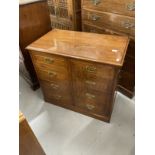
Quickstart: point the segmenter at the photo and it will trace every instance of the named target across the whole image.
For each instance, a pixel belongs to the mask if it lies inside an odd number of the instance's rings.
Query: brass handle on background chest
[[[94,109],[96,107],[94,105],[86,104],[86,107],[90,110]]]
[[[96,84],[97,83],[92,81],[86,80],[85,83],[91,85],[95,86]]]
[[[46,63],[50,64],[54,62],[54,59],[50,58],[44,58],[45,63]]]
[[[57,90],[59,87],[59,85],[52,83],[50,85],[53,89]]]
[[[131,3],[127,4],[127,10],[130,11],[135,11],[135,3]]]
[[[53,77],[57,75],[56,72],[50,71],[49,70],[48,75],[51,77]]]
[[[87,98],[88,97],[90,99],[94,99],[96,96],[92,94],[88,93],[85,94]]]
[[[85,68],[87,72],[93,73],[96,72],[97,68],[96,70],[96,67],[92,66],[86,66]]]
[[[90,1],[94,4],[92,5],[97,5],[102,2],[99,0],[92,0]]]
[[[122,22],[122,26],[127,29],[134,28],[135,27],[134,23],[130,23],[129,21],[125,22]]]
[[[89,19],[93,21],[98,21],[96,20],[100,19],[100,16],[94,15],[89,15],[88,18]]]

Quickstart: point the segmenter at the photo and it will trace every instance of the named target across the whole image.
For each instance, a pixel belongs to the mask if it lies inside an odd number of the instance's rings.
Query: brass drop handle
[[[88,93],[84,94],[87,95],[85,96],[91,99],[94,99],[96,96],[92,94]]]
[[[134,3],[131,3],[127,4],[127,10],[130,11],[134,11],[135,9],[135,4]]]
[[[96,71],[96,67],[92,66],[86,66],[85,68],[87,72],[91,72],[92,73]]]
[[[96,21],[101,18],[100,17],[100,16],[95,15],[91,15],[90,18],[91,20]]]
[[[55,72],[51,71],[49,71],[48,74],[49,76],[53,77],[57,75]]]
[[[98,5],[101,1],[99,0],[91,0],[94,5]]]
[[[86,79],[85,83],[91,85],[96,85],[96,82],[91,81],[87,80]]]
[[[59,87],[59,85],[52,83],[50,85],[52,88],[57,90]]]
[[[54,59],[49,58],[45,58],[44,61],[49,64],[53,63],[54,61]]]
[[[96,107],[94,105],[86,104],[86,107],[90,110],[94,109]]]
[[[127,29],[132,28],[135,26],[134,23],[130,23],[128,20],[127,22],[123,22],[122,25],[124,27]]]

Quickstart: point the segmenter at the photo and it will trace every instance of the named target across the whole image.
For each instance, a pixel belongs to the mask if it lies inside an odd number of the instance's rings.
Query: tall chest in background
[[[47,0],[48,4],[49,12],[50,12],[50,16],[52,27],[52,28],[56,28],[70,30],[81,30],[81,0]]]
[[[124,65],[123,66],[121,70],[118,82],[118,90],[130,97],[134,96],[135,76],[135,16],[135,4],[134,0],[82,0],[81,4],[82,8],[82,30],[88,32],[100,33],[107,34],[124,35],[128,35],[130,39],[130,41],[125,59]]]

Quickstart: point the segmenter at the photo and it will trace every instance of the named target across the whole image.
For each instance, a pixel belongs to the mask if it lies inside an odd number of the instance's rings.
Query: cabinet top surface
[[[112,35],[96,34],[92,33],[80,32],[64,30],[55,29],[51,31],[50,31],[46,34],[28,46],[27,47],[26,49],[31,50],[54,54],[68,57],[80,59],[93,61],[103,63],[119,66],[122,66],[126,52],[127,47],[129,42],[129,38],[125,36],[116,36]]]

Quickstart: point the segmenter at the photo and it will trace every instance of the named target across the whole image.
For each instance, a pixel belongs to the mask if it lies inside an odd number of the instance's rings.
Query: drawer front
[[[66,95],[66,91],[69,95],[68,91],[69,93],[69,82],[67,81],[55,81],[49,82],[41,80],[40,79],[40,84],[42,89],[49,92],[53,94],[58,94],[58,93],[62,94],[65,93]]]
[[[92,79],[96,80],[101,79],[113,80],[115,75],[115,72],[114,67],[106,65],[99,64],[91,62],[82,61],[78,60],[74,61],[71,61],[73,69],[73,73],[74,71],[76,75],[76,77],[83,78],[91,80]]]
[[[44,90],[43,91],[44,97],[46,101],[56,104],[61,105],[66,105],[64,106],[71,105],[72,105],[73,101],[72,103],[72,98],[66,93],[54,93]]]
[[[131,36],[135,36],[135,19],[131,17],[124,16],[110,13],[101,13],[93,11],[83,10],[82,14],[83,22],[84,23],[88,23],[88,24],[97,26],[101,28],[101,30],[103,26],[104,27],[108,29],[109,29],[122,33],[124,33]]]
[[[68,81],[69,78],[68,77],[67,71],[65,72],[61,72],[61,70],[57,71],[59,70],[54,68],[48,70],[44,70],[37,68],[36,67],[36,71],[37,73],[38,79],[52,82],[53,81]]]
[[[128,16],[130,16],[134,17],[135,13],[135,1],[133,0],[83,0],[82,7],[85,8],[101,11],[106,12],[108,12],[120,14]]]
[[[110,100],[111,96],[108,94],[95,91],[90,91],[84,90],[82,91],[78,91],[78,93],[76,95],[76,106],[86,110],[87,112],[104,115],[107,115],[109,110]]]
[[[104,79],[98,79],[100,78],[96,79],[89,79],[89,78],[85,80],[85,78],[81,78],[81,79],[76,78],[75,81],[76,85],[78,85],[82,88],[88,90],[92,90],[96,91],[105,92],[110,93],[108,94],[112,93],[112,87],[113,89],[112,85],[113,87],[113,82],[112,80]]]
[[[44,68],[48,67],[52,68],[50,67],[62,67],[66,68],[67,66],[66,60],[63,58],[62,57],[49,54],[41,54],[43,53],[39,54],[38,52],[36,53],[37,52],[32,52],[31,57],[32,55],[33,61],[33,63],[39,67],[44,69]]]

